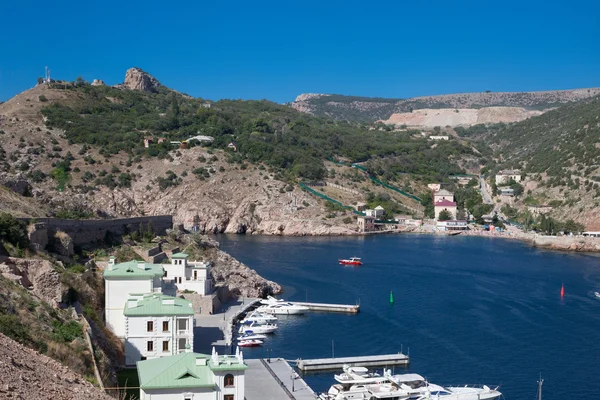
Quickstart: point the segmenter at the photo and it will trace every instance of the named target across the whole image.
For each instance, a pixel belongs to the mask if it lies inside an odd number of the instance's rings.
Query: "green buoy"
[[[394,299],[392,291],[390,291],[390,295],[389,300],[390,304],[393,304],[394,303]]]

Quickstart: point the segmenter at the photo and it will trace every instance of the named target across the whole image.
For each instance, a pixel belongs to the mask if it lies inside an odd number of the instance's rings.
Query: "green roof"
[[[172,253],[172,258],[187,258],[189,255],[185,253],[181,252],[173,254]]]
[[[125,280],[129,279],[134,280],[146,278],[150,279],[155,277],[159,277],[163,276],[163,269],[162,265],[158,264],[143,263],[143,268],[140,268],[141,262],[135,261],[136,260],[127,262],[116,264],[110,270],[110,264],[105,268],[103,275],[105,279],[121,279]]]
[[[129,301],[126,302],[123,314],[128,317],[137,316],[161,316],[184,315],[189,316],[194,314],[194,310],[190,301],[183,299],[156,293],[157,294],[148,294],[139,299],[136,306],[130,306]],[[164,304],[165,301],[173,304]]]
[[[246,365],[240,362],[238,358],[234,356],[219,356],[219,366],[213,366],[210,356],[203,354],[189,352],[185,352],[176,355],[137,362],[137,368],[139,380],[139,385],[141,389],[194,388],[201,387],[214,388],[215,386],[213,371],[218,370],[243,370],[248,369]],[[206,365],[196,365],[198,359],[205,360]],[[226,360],[230,360],[229,366]]]

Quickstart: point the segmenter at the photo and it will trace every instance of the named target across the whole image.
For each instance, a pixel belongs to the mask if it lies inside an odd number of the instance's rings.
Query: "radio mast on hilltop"
[[[50,70],[46,65],[45,70],[44,83],[45,83],[49,84],[51,79],[50,76]]]

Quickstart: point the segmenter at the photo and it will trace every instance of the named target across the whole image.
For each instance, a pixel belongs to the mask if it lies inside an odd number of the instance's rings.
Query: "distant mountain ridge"
[[[528,92],[488,92],[449,94],[417,97],[407,99],[379,98],[308,93],[300,95],[289,105],[296,110],[317,116],[325,116],[340,120],[370,122],[374,122],[378,120],[388,120],[392,114],[408,113],[418,109],[440,109],[444,108],[459,109],[477,109],[487,107],[518,107],[528,110],[544,110],[564,104],[581,100],[600,95],[600,88],[585,88],[580,89]]]

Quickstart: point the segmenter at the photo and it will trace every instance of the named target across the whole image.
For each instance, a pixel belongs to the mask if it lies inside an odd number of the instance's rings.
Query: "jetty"
[[[333,312],[350,313],[354,314],[358,313],[360,309],[360,305],[329,304],[325,303],[320,303],[298,302],[291,302],[292,304],[307,307],[309,310],[314,311]]]
[[[350,357],[335,358],[313,359],[304,360],[300,359],[296,361],[296,367],[302,371],[319,371],[340,369],[341,370],[344,365],[352,366],[375,367],[408,366],[409,362],[409,356],[402,353],[396,353],[398,354],[378,355]]]

